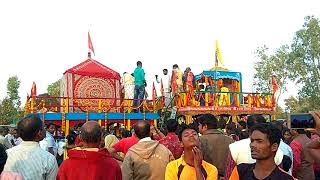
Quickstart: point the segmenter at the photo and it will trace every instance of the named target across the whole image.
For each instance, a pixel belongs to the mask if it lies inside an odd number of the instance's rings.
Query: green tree
[[[21,104],[21,102],[18,90],[20,86],[20,81],[17,76],[12,76],[14,77],[10,77],[7,82],[7,96],[8,96],[10,100],[13,104],[16,109],[20,108]]]
[[[290,96],[290,97],[284,100],[285,101],[286,111],[290,113],[307,113],[309,110],[309,106],[310,106],[307,100],[299,99],[296,98],[292,96]]]
[[[58,97],[60,97],[60,79],[55,82],[49,85],[48,86],[47,91],[49,96]]]
[[[265,46],[258,48],[255,53],[259,60],[255,63],[254,67],[255,71],[254,78],[254,89],[258,92],[271,92],[271,81],[272,75],[275,75],[278,86],[278,91],[276,99],[276,105],[280,97],[287,89],[286,87],[290,74],[288,66],[288,61],[290,57],[290,51],[289,46],[283,45],[274,52],[276,53],[269,55],[269,49]]]
[[[309,108],[308,111],[320,109],[320,76],[319,72],[320,64],[320,20],[312,16],[308,16],[305,18],[305,22],[302,28],[296,32],[291,46],[292,50],[290,61],[290,71],[293,79],[302,87],[299,91],[298,95],[300,99],[307,102]]]
[[[15,108],[13,102],[7,97],[1,101],[0,108],[0,124],[2,124],[6,125],[12,123],[14,123],[17,118],[18,112],[17,108]]]

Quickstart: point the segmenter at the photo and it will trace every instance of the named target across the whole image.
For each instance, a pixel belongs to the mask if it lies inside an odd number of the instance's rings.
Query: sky
[[[93,58],[120,73],[133,71],[136,66],[136,60],[142,60],[149,88],[150,89],[155,74],[161,74],[163,68],[172,69],[172,64],[178,64],[182,71],[190,66],[195,75],[214,66],[214,58],[215,40],[218,39],[225,67],[233,71],[243,72],[243,91],[248,92],[252,91],[252,83],[254,71],[253,66],[254,62],[258,60],[253,53],[259,47],[265,45],[269,47],[271,52],[282,45],[291,43],[294,33],[302,27],[305,16],[313,15],[320,19],[320,0],[310,0],[299,1],[291,0],[245,0],[241,1],[189,0],[121,0],[107,1],[92,0],[88,1],[58,0],[53,1],[37,0],[16,0],[14,1],[0,1],[0,83],[0,100],[6,96],[6,89],[7,79],[11,76],[17,75],[21,82],[19,94],[22,99],[23,104],[34,80],[37,85],[37,90],[39,94],[46,92],[47,86],[60,78],[66,70],[86,60],[88,48],[87,33],[90,29],[91,37],[96,54]],[[297,93],[295,86],[291,85],[290,91],[285,93],[280,100],[281,105],[284,98]]]

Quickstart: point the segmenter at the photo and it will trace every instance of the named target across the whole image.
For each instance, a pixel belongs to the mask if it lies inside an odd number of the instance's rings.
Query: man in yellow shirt
[[[166,180],[218,180],[218,171],[216,167],[210,164],[203,160],[203,156],[201,150],[199,149],[200,143],[199,137],[197,131],[188,126],[184,126],[181,130],[179,134],[179,140],[181,141],[184,148],[184,155],[180,158],[176,160],[169,163],[166,168],[165,179]]]

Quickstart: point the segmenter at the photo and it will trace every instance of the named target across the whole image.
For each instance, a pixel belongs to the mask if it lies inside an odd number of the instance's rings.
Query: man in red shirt
[[[69,159],[65,160],[60,167],[57,177],[57,180],[71,180],[75,179],[94,180],[98,179],[103,180],[121,180],[122,176],[120,167],[117,162],[113,159],[106,149],[98,149],[101,141],[102,134],[102,130],[98,123],[93,121],[89,121],[82,126],[81,131],[80,137],[83,143],[83,146],[68,151]]]
[[[178,137],[175,133],[178,127],[178,122],[174,119],[169,119],[167,122],[167,128],[168,132],[167,136],[159,140],[159,143],[162,144],[169,149],[172,153],[175,159],[179,159],[181,156],[183,152],[183,147],[182,147]]]
[[[133,132],[132,135],[133,136],[126,138],[122,139],[117,143],[113,145],[109,152],[112,153],[121,152],[125,154],[128,152],[129,148],[136,144],[139,140]]]

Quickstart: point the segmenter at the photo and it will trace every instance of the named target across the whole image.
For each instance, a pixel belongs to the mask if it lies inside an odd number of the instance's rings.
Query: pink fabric
[[[228,180],[231,175],[233,170],[236,166],[236,164],[233,159],[231,153],[229,152],[227,159],[227,164],[226,166],[224,179],[227,180]]]
[[[175,133],[169,132],[168,135],[160,140],[159,139],[159,143],[164,145],[165,146],[170,150],[173,155],[175,159],[179,159],[181,156],[183,152],[183,147],[182,147],[178,137]]]
[[[125,154],[128,152],[129,148],[136,144],[137,142],[138,144],[139,139],[135,136],[133,134],[133,136],[126,138],[125,138],[121,140],[117,143],[112,146],[116,151],[117,152],[121,152]]]
[[[300,169],[301,165],[301,157],[300,157],[302,150],[303,147],[302,147],[301,143],[295,140],[293,140],[290,144],[291,149],[292,147],[293,155],[293,171],[292,173],[295,178],[296,176],[296,174],[299,169]]]
[[[12,172],[2,172],[0,176],[0,179],[3,180],[24,180],[24,178],[20,175],[16,173]]]

